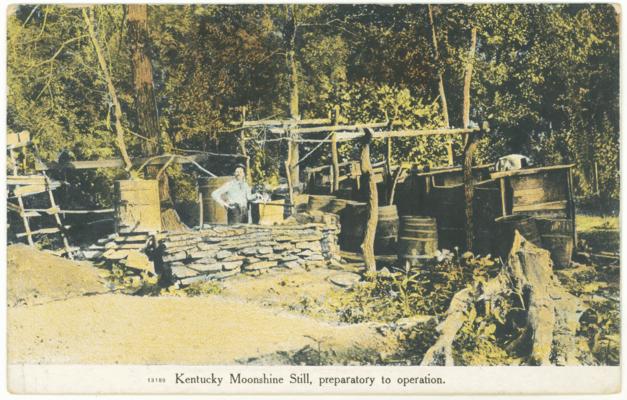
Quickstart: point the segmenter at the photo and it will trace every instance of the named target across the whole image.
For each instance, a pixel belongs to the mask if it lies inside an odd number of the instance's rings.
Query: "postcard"
[[[434,4],[191,4],[13,4],[6,8],[6,226],[8,391],[21,394],[415,394],[608,394],[621,392],[620,342],[620,109],[619,94],[620,4]]]

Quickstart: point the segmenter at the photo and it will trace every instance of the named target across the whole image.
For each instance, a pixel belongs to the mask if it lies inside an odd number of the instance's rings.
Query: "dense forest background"
[[[476,163],[490,162],[507,153],[529,154],[537,165],[576,162],[575,184],[578,197],[611,209],[619,197],[619,17],[612,5],[552,5],[500,4],[496,5],[176,5],[148,6],[148,39],[145,50],[151,60],[162,151],[186,154],[196,151],[238,153],[237,134],[231,122],[241,119],[241,107],[246,106],[248,119],[289,118],[291,97],[295,88],[301,118],[325,117],[339,104],[342,117],[351,122],[381,121],[387,115],[408,127],[446,127],[441,91],[445,93],[449,126],[462,127],[464,71],[467,64],[473,28],[478,33],[470,92],[472,123],[490,122],[491,134],[483,138],[476,155]],[[13,131],[30,130],[44,160],[55,160],[60,156],[83,160],[117,157],[114,105],[90,38],[81,6],[27,5],[10,9],[8,23],[8,128]],[[142,140],[135,108],[128,11],[124,5],[104,5],[91,8],[92,22],[121,104],[125,138],[131,157],[142,154]],[[113,179],[122,176],[123,171],[97,170],[68,173],[62,178],[70,184],[71,198],[85,206],[109,206]],[[287,149],[284,141],[248,142],[254,178],[259,181],[277,182]],[[395,142],[394,161],[414,161],[442,165],[447,161],[446,139],[430,138],[401,139]],[[194,200],[194,176],[178,166],[170,171],[170,189],[175,201],[181,205]],[[217,174],[231,173],[233,158],[214,157],[204,166]],[[324,147],[300,166],[315,166],[327,161],[328,153]],[[340,162],[354,156],[353,144],[341,146]],[[374,147],[374,158],[382,158],[385,151]],[[273,138],[267,132],[257,131],[258,138]],[[458,158],[461,152],[459,140],[453,145]],[[301,156],[315,146],[302,145]]]

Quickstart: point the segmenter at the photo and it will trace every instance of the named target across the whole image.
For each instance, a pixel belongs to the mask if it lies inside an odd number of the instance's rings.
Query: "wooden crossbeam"
[[[34,195],[46,192],[49,190],[55,190],[61,186],[60,182],[52,181],[50,185],[44,184],[43,185],[39,184],[26,185],[22,186],[18,186],[13,189],[13,193],[15,197],[22,197],[27,196]]]
[[[298,125],[320,125],[331,124],[332,120],[328,118],[316,118],[312,119],[306,119],[298,120],[292,119],[278,120],[255,120],[240,122],[242,121],[232,121],[231,124],[232,125],[247,127],[267,126]]]
[[[11,186],[20,185],[46,185],[46,180],[44,176],[38,175],[33,175],[23,176],[15,175],[17,176],[8,175],[7,178],[7,185]]]
[[[58,227],[51,227],[47,228],[42,228],[38,230],[34,231],[21,233],[19,233],[16,235],[18,238],[30,235],[39,235],[57,233],[61,231],[62,230]],[[66,229],[69,229],[70,227],[71,226],[67,225],[63,227]]]
[[[38,171],[69,169],[78,170],[106,168],[124,168],[124,163],[122,159],[117,158],[113,159],[109,159],[85,161],[71,161],[61,164],[55,162],[41,163],[35,166]],[[178,164],[187,164],[195,162],[204,162],[212,156],[208,154],[197,154],[195,155],[189,155],[184,158],[180,157],[176,157],[172,162]],[[131,159],[133,166],[139,166],[147,162],[147,165],[163,165],[170,160],[165,157],[148,161],[150,157],[140,157]]]
[[[375,122],[373,123],[365,123],[349,125],[340,125],[324,126],[316,127],[298,128],[290,129],[291,133],[300,135],[305,134],[316,133],[335,132],[356,130],[360,129],[369,128],[375,129],[376,128],[382,128],[387,126],[388,122]],[[273,128],[269,130],[273,133],[284,133],[286,129],[282,128]]]

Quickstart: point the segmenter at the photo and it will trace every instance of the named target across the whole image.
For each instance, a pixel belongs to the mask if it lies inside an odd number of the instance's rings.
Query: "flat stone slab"
[[[202,272],[210,273],[215,272],[220,272],[222,269],[222,263],[218,262],[217,262],[210,264],[196,263],[188,265],[188,267],[197,271]]]
[[[343,287],[351,287],[360,281],[361,277],[357,274],[349,272],[343,272],[331,276],[328,278],[330,282],[338,286]]]
[[[192,269],[185,266],[172,266],[171,269],[173,275],[178,278],[184,278],[198,275],[198,271],[196,271]]]
[[[243,262],[243,260],[239,260],[241,261],[222,262],[222,266],[223,270],[228,271],[238,269],[242,266]]]
[[[219,260],[222,260],[234,254],[230,251],[226,250],[222,250],[218,252],[215,257]]]
[[[278,265],[278,261],[257,261],[259,262],[252,263],[245,266],[244,269],[247,271],[261,270],[270,268],[275,267]]]

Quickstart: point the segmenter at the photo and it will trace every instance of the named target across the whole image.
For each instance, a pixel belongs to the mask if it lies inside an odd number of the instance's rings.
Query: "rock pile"
[[[240,225],[226,226],[222,225],[204,226],[201,230],[182,232],[168,232],[160,234],[158,241],[157,259],[163,273],[169,274],[174,282],[184,285],[207,280],[221,279],[241,273],[258,275],[274,268],[295,268],[301,266],[321,266],[330,260],[339,258],[339,250],[337,242],[339,227],[335,224],[307,223],[304,224],[264,226],[258,225]]]
[[[99,240],[87,248],[82,250],[82,254],[85,259],[96,261],[101,261],[120,264],[129,268],[155,273],[154,264],[148,256],[153,246],[155,237],[151,234],[139,232],[132,232],[128,233],[113,234]]]

